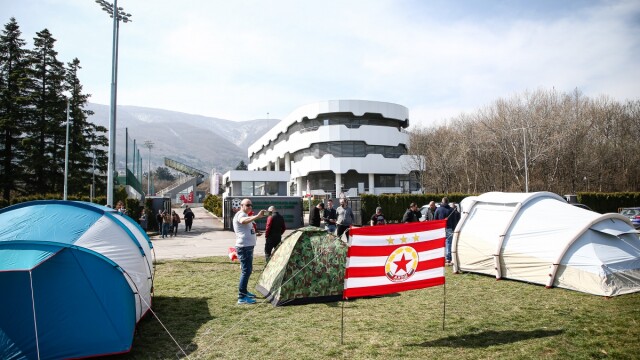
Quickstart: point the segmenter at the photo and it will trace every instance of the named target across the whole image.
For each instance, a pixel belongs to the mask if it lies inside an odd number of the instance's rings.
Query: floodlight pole
[[[151,154],[150,156],[151,148],[152,150],[154,144],[152,141],[148,140],[146,141],[145,141],[143,146],[147,148],[148,148],[149,152],[148,167],[148,172],[147,176],[148,178],[148,182],[147,195],[150,195],[150,181],[151,175],[150,166]]]
[[[64,177],[63,196],[63,200],[67,201],[68,184],[67,186],[68,179],[68,175],[69,141],[69,124],[70,120],[69,109],[69,100],[67,97],[66,108],[66,130],[65,153],[65,160]]]
[[[111,92],[110,117],[109,126],[109,143],[108,156],[107,179],[107,205],[111,206],[114,198],[114,175],[115,171],[116,145],[116,121],[117,87],[117,73],[118,51],[119,23],[121,20],[126,23],[130,21],[131,14],[125,13],[122,8],[117,7],[117,0],[112,4],[104,0],[94,0],[103,7],[101,8],[113,18],[113,33],[112,56],[112,69]]]
[[[95,147],[93,150],[92,169],[92,182],[90,196],[90,202],[94,202],[93,201],[95,194],[95,166],[96,162]]]

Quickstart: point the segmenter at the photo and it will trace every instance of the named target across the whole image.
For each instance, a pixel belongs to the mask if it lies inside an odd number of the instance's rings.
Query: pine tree
[[[79,59],[75,58],[72,62],[67,64],[65,80],[65,85],[69,92],[70,124],[69,145],[68,194],[88,195],[94,169],[93,158],[96,157],[95,172],[106,173],[107,158],[104,149],[108,144],[106,134],[106,128],[97,126],[88,122],[88,116],[93,115],[93,111],[84,109],[90,95],[84,94],[78,76],[78,72],[81,68]],[[97,177],[98,184],[103,183],[104,179]]]
[[[239,164],[236,166],[235,170],[247,170],[248,168],[248,167],[242,159]]]
[[[28,141],[26,165],[31,177],[33,192],[42,194],[54,192],[62,193],[64,178],[64,159],[66,128],[66,100],[63,94],[65,87],[64,80],[65,70],[62,62],[57,60],[57,53],[54,49],[55,40],[47,29],[43,29],[34,39],[34,48],[31,53],[32,70],[35,84],[32,100],[34,107],[34,113],[27,123],[27,131]]]
[[[24,191],[24,172],[23,161],[24,153],[22,145],[25,118],[28,111],[28,100],[29,82],[28,73],[29,67],[27,51],[24,47],[26,43],[21,37],[21,32],[15,18],[11,17],[0,37],[0,175],[0,189],[3,199],[9,200],[13,191]]]

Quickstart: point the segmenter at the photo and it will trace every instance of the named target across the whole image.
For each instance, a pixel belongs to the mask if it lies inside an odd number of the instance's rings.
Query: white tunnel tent
[[[524,193],[512,193],[490,192],[479,196],[466,198],[461,203],[462,217],[454,233],[452,248],[454,271],[465,271],[492,275],[499,279],[504,278],[528,282],[549,287],[559,287],[602,296],[613,296],[640,291],[640,237],[627,218],[616,213],[600,214],[570,205],[559,195],[548,192]]]

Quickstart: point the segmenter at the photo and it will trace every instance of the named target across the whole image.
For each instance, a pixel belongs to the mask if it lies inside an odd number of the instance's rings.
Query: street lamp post
[[[126,23],[131,21],[131,14],[125,13],[122,8],[117,6],[117,0],[112,4],[104,0],[94,0],[100,5],[105,12],[109,13],[111,18],[113,18],[113,34],[112,57],[111,101],[110,108],[109,137],[108,165],[107,170],[107,205],[112,205],[114,190],[115,154],[116,136],[116,120],[117,76],[118,46],[119,22],[122,21]]]
[[[527,153],[527,148],[526,133],[527,127],[521,127],[523,128],[519,128],[511,129],[515,131],[517,130],[521,130],[523,131],[524,155],[524,160],[525,180],[525,192],[528,193],[528,174]]]
[[[148,140],[146,141],[145,141],[143,146],[147,148],[148,148],[149,152],[148,169],[148,175],[147,173],[148,182],[147,195],[150,195],[150,180],[151,176],[150,167],[150,162],[151,158],[150,156],[150,152],[153,147],[154,143],[152,141]]]
[[[67,201],[67,196],[68,188],[67,183],[68,175],[69,141],[69,124],[70,120],[69,109],[69,100],[67,97],[66,116],[66,130],[65,153],[65,160],[64,177],[63,196],[63,200]]]
[[[90,202],[93,202],[93,199],[95,195],[95,168],[96,160],[95,149],[93,149],[92,169],[92,182],[90,196]]]

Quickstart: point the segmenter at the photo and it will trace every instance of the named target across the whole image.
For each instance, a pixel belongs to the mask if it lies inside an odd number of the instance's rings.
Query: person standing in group
[[[160,210],[159,208],[158,213],[156,216],[156,220],[158,224],[158,232],[161,233],[162,233],[163,221],[163,214],[161,208]]]
[[[425,218],[426,218],[427,221],[434,220],[435,218],[435,212],[437,208],[435,202],[436,201],[430,201]]]
[[[146,233],[147,229],[147,218],[146,213],[147,209],[146,208],[141,212],[141,216],[139,219],[140,226],[145,230]]]
[[[449,234],[446,241],[448,245],[445,249],[445,259],[449,259],[447,264],[452,265],[452,242],[454,231],[461,218],[461,215],[458,208],[457,204],[451,202],[451,211],[447,219],[446,230]]]
[[[382,214],[382,210],[381,206],[376,208],[376,212],[371,218],[370,225],[373,226],[378,225],[382,225],[386,224],[386,221],[384,215]]]
[[[124,202],[121,200],[119,200],[116,205],[116,210],[122,215],[127,215],[127,211],[125,207]]]
[[[179,215],[174,211],[172,211],[172,224],[171,233],[174,237],[177,236],[178,226],[181,221]]]
[[[191,209],[187,204],[186,207],[184,211],[183,210],[183,215],[185,222],[185,231],[187,232],[191,231],[193,220],[195,217],[195,215]]]
[[[326,227],[327,231],[332,234],[335,234],[336,228],[337,215],[336,211],[333,207],[333,203],[332,200],[328,200],[324,212],[324,220]]]
[[[238,289],[238,297],[237,304],[255,304],[255,295],[247,291],[249,279],[252,272],[254,248],[257,240],[256,235],[256,231],[253,225],[254,220],[265,217],[265,210],[260,210],[257,215],[249,216],[248,214],[252,209],[252,201],[246,198],[241,201],[241,208],[236,213],[233,219],[233,226],[236,237],[236,242],[235,244],[237,256],[241,266],[241,271]]]
[[[421,214],[417,207],[417,204],[412,202],[409,207],[404,214],[401,222],[403,223],[414,222],[418,222],[421,216]]]
[[[336,209],[337,217],[336,223],[337,225],[337,236],[339,237],[348,230],[355,220],[355,217],[352,210],[348,205],[346,199],[342,198],[338,201],[340,201],[340,206]],[[347,231],[346,238],[349,241],[349,235]]]
[[[451,253],[451,249],[453,233],[454,228],[451,227],[454,219],[450,222],[449,220],[453,210],[449,205],[449,201],[447,197],[443,197],[441,204],[437,209],[434,216],[435,220],[447,220],[445,228],[445,234],[446,238],[445,247],[445,261],[447,266],[451,265],[452,257]],[[460,220],[459,212],[455,211],[458,213],[457,219]],[[456,223],[457,226],[457,220]]]
[[[162,213],[162,238],[166,238],[167,237],[170,230],[170,228],[172,224],[172,217],[170,213],[166,210]]]
[[[265,259],[268,264],[271,257],[273,249],[278,246],[281,241],[282,234],[284,233],[286,229],[285,222],[283,216],[279,214],[274,206],[270,206],[268,209],[270,216],[267,218],[265,234]]]
[[[324,203],[321,202],[318,204],[310,210],[309,217],[309,225],[312,226],[320,227],[321,217],[321,213],[324,209]]]

